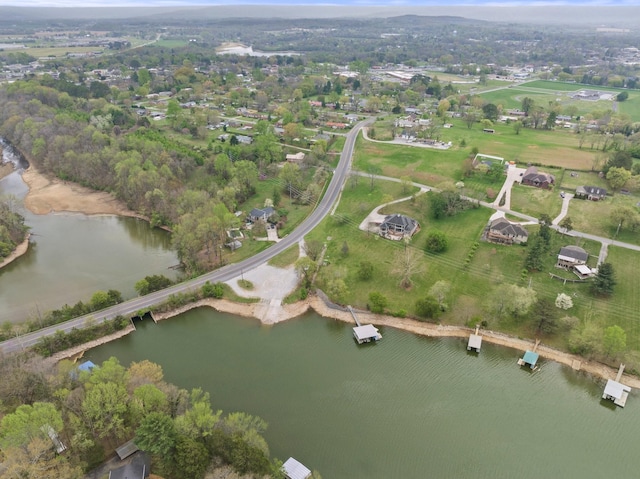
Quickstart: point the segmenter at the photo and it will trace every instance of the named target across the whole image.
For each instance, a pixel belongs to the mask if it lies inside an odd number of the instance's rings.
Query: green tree
[[[223,284],[219,282],[212,284],[208,281],[202,286],[202,293],[204,297],[220,299],[224,296],[224,289]]]
[[[536,327],[536,331],[548,334],[552,334],[556,330],[558,325],[557,321],[558,319],[557,310],[553,302],[545,298],[540,298],[538,300],[533,308],[533,314]]]
[[[622,92],[620,92],[616,97],[616,99],[618,102],[622,102],[628,99],[628,92],[624,91]]]
[[[25,447],[34,439],[39,437],[45,439],[50,440],[44,427],[51,427],[55,432],[60,432],[63,427],[63,423],[61,414],[52,403],[44,402],[36,402],[31,405],[21,405],[14,412],[3,417],[0,426],[0,447],[4,450],[13,447]]]
[[[440,307],[438,301],[434,297],[430,296],[425,297],[417,300],[415,304],[415,309],[416,313],[419,317],[426,318],[436,318],[440,311]]]
[[[206,471],[211,459],[209,452],[203,444],[188,437],[178,436],[175,445],[175,451],[173,457],[172,469],[177,476],[192,479],[200,479],[204,478]]]
[[[627,334],[621,327],[614,325],[609,327],[605,328],[603,336],[603,352],[609,357],[614,357],[623,352],[626,348]]]
[[[215,426],[219,422],[222,412],[219,410],[214,413],[211,406],[209,394],[198,387],[191,391],[190,398],[190,406],[183,415],[176,418],[175,424],[178,431],[182,434],[195,440],[199,440],[211,435]]]
[[[560,222],[558,226],[563,229],[565,233],[572,230],[573,228],[572,220],[569,216],[565,216]]]
[[[317,263],[312,259],[308,256],[301,256],[295,263],[295,268],[299,275],[303,281],[303,286],[306,288],[310,288],[312,279],[318,267]]]
[[[598,266],[598,272],[592,283],[592,291],[597,295],[607,296],[612,295],[615,284],[616,284],[614,270],[612,264],[604,262]]]
[[[386,306],[387,306],[388,302],[387,298],[379,292],[371,292],[369,295],[369,308],[371,312],[378,314],[383,314]]]
[[[91,426],[91,429],[98,438],[108,438],[113,444],[124,437],[127,427],[127,423],[129,395],[123,385],[110,382],[101,382],[93,385],[87,392],[82,407],[84,417]]]
[[[610,167],[606,174],[606,178],[609,184],[614,191],[616,191],[623,187],[631,177],[631,172],[625,168],[619,167]]]
[[[170,461],[173,456],[178,436],[173,419],[166,414],[159,412],[151,412],[142,421],[136,432],[135,439],[135,443],[141,450],[158,456],[162,458],[166,461]]]
[[[284,189],[291,198],[297,198],[302,193],[303,183],[302,174],[299,165],[287,162],[283,166],[280,172],[279,177],[283,185]]]
[[[435,230],[428,233],[426,240],[425,246],[425,250],[430,253],[440,253],[446,251],[448,244],[448,240],[446,236],[442,231]]]
[[[534,100],[530,97],[526,97],[522,99],[521,105],[522,111],[527,115],[528,115],[530,111],[531,111],[535,104]]]
[[[493,122],[497,120],[498,118],[499,112],[498,108],[495,104],[491,103],[486,103],[482,108],[482,109],[485,119],[491,120]]]

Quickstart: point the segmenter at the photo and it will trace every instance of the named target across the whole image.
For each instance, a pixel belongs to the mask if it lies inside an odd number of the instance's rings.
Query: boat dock
[[[631,391],[631,387],[624,385],[620,382],[625,366],[623,363],[620,366],[615,380],[608,379],[606,384],[602,398],[613,401],[617,406],[624,407],[630,391]]]
[[[537,339],[534,346],[532,350],[527,350],[522,358],[518,359],[517,363],[519,366],[528,365],[532,370],[536,370],[538,367],[536,366],[539,356],[536,350],[541,340]]]
[[[480,352],[482,341],[482,337],[479,333],[479,328],[480,327],[476,326],[475,333],[470,334],[469,340],[468,341],[467,350],[469,351],[473,350],[478,353]]]
[[[353,330],[354,339],[360,344],[377,341],[383,338],[377,328],[370,324],[365,325],[361,325],[355,312],[351,306],[347,306],[348,309],[357,325]]]

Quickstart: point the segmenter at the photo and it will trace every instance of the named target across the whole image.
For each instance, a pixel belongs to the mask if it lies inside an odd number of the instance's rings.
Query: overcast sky
[[[638,6],[639,0],[297,0],[0,0],[0,6],[49,7],[89,7],[148,6],[229,5],[313,5],[374,6],[430,6],[434,5],[443,6],[461,5],[476,6],[525,6],[571,5]]]

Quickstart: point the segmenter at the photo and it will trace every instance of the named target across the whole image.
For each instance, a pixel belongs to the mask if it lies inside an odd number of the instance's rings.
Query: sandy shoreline
[[[34,214],[43,215],[55,212],[76,212],[88,215],[107,214],[142,218],[140,215],[128,209],[125,204],[109,193],[96,191],[74,183],[43,175],[32,165],[21,175],[29,189],[24,201],[25,206]]]
[[[441,325],[423,322],[405,318],[400,318],[384,315],[377,315],[363,311],[358,311],[358,317],[365,323],[371,323],[377,326],[386,326],[429,337],[454,337],[467,338],[473,330],[465,327]],[[617,370],[601,363],[587,360],[578,356],[548,347],[541,344],[536,348],[541,358],[548,359],[603,379],[615,379]],[[182,307],[170,312],[154,314],[154,320],[159,321],[171,318],[192,309],[204,306],[211,307],[217,311],[247,317],[259,318],[256,313],[260,303],[243,304],[225,300],[205,299]],[[290,320],[312,310],[323,317],[355,324],[350,313],[330,308],[318,296],[313,296],[304,301],[289,305],[284,305],[283,310],[277,322]],[[511,337],[501,333],[483,330],[479,333],[483,336],[483,341],[524,352],[533,348],[534,342]],[[623,383],[634,388],[640,388],[640,378],[624,373],[622,380]]]

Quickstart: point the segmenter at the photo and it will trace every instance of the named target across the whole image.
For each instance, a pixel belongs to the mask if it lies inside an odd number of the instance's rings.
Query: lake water
[[[170,235],[165,231],[152,228],[144,221],[107,215],[99,216],[60,213],[45,215],[34,215],[21,206],[28,189],[17,171],[0,180],[0,195],[10,194],[17,198],[18,209],[32,233],[28,252],[0,270],[0,322],[6,321],[17,322],[36,317],[40,313],[82,300],[86,303],[97,290],[114,289],[120,291],[126,299],[135,296],[134,283],[148,275],[162,274],[173,279],[177,278],[177,272],[170,268],[178,264],[177,255],[170,249]]]
[[[485,344],[480,355],[468,353],[464,339],[428,339],[390,328],[382,328],[383,339],[379,343],[359,346],[354,343],[350,325],[311,314],[276,326],[263,326],[256,320],[227,315],[203,307],[160,323],[139,322],[137,331],[122,339],[91,350],[84,356],[97,363],[116,355],[124,365],[145,359],[161,364],[167,380],[185,388],[202,387],[211,393],[213,407],[229,412],[239,410],[263,417],[270,424],[266,435],[273,456],[285,460],[291,455],[327,479],[356,478],[571,478],[638,477],[640,464],[636,441],[640,435],[640,396],[633,390],[624,410],[600,399],[604,383],[553,362],[544,361],[536,373],[515,365],[522,352]]]

